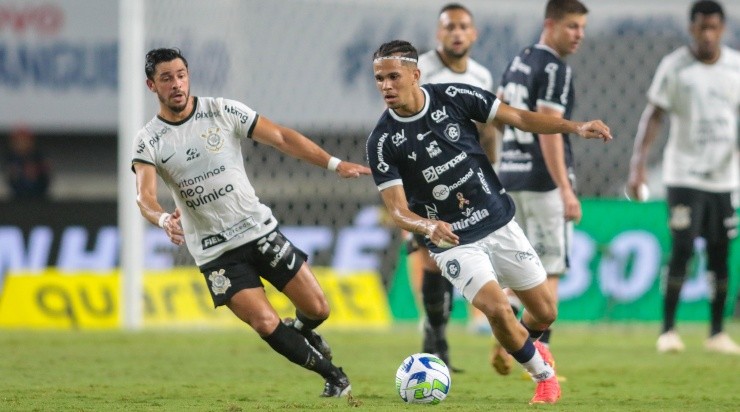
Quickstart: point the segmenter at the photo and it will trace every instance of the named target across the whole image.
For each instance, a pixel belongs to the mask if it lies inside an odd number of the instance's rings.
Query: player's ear
[[[543,29],[551,30],[554,26],[556,22],[555,19],[551,18],[545,18],[544,21],[543,25]]]
[[[146,84],[150,91],[155,92],[154,83],[151,79],[147,78],[146,83]]]

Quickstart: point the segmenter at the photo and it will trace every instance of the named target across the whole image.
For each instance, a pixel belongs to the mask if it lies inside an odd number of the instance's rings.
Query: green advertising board
[[[637,203],[622,200],[586,199],[582,201],[583,219],[575,228],[569,272],[560,281],[559,320],[584,321],[653,321],[661,319],[662,311],[661,285],[670,250],[670,240],[667,224],[667,208],[664,201]],[[706,320],[709,316],[708,296],[710,292],[705,269],[705,244],[702,238],[695,241],[696,252],[690,264],[690,273],[683,288],[677,316],[679,320]],[[389,291],[391,310],[396,320],[417,320],[419,311],[408,281],[409,277],[405,253],[399,250],[399,263]],[[732,313],[738,286],[738,274],[740,270],[740,251],[735,240],[732,244],[729,267],[731,280],[726,315]],[[467,305],[458,295],[452,317],[461,320],[467,318]]]

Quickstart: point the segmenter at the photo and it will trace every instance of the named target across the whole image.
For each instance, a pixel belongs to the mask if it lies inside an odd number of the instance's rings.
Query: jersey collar
[[[389,109],[389,113],[395,120],[400,122],[407,123],[415,121],[423,117],[427,112],[429,108],[430,103],[430,99],[429,94],[425,88],[421,87],[425,97],[425,101],[422,109],[417,113],[411,116],[407,117],[401,116],[396,113],[393,109]]]
[[[541,43],[538,43],[534,45],[535,48],[547,51],[552,54],[559,59],[562,59],[562,56],[559,55],[559,53],[550,47],[546,45]]]

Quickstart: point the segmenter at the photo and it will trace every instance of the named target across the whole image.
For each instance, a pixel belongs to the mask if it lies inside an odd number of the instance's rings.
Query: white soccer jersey
[[[685,187],[714,192],[726,192],[735,190],[738,186],[740,172],[737,149],[738,111],[740,107],[740,53],[723,45],[719,60],[713,64],[704,64],[695,59],[688,47],[682,47],[664,57],[658,67],[647,95],[650,102],[670,113],[670,132],[663,158],[663,177],[665,185]]]
[[[417,65],[421,72],[420,84],[433,83],[433,84],[448,83],[463,83],[478,87],[493,92],[493,82],[491,73],[483,66],[472,59],[468,59],[467,70],[463,73],[454,72],[444,64],[435,50],[431,50],[419,56]]]
[[[276,227],[277,221],[272,216],[270,208],[260,202],[246,174],[241,146],[241,138],[250,137],[258,116],[255,111],[240,102],[221,98],[200,97],[195,99],[195,111],[186,119],[177,123],[170,123],[156,116],[140,130],[135,140],[133,161],[152,164],[169,189],[182,215],[182,223],[188,248],[198,265],[207,263],[225,252],[264,235]]]

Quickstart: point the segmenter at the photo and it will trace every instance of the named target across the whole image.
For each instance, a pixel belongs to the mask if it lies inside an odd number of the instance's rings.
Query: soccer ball
[[[406,358],[399,367],[396,373],[396,388],[401,398],[408,403],[420,403],[437,404],[444,400],[449,392],[451,385],[451,378],[449,370],[446,364],[436,356],[428,353],[417,353]]]

